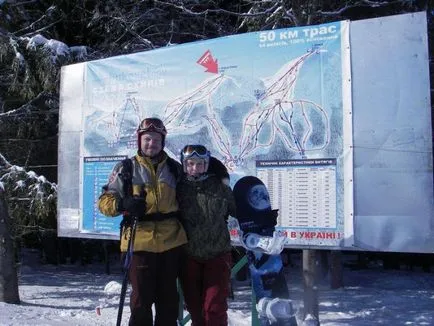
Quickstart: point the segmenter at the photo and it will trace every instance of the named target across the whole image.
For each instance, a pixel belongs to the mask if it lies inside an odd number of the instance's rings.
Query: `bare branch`
[[[329,16],[336,16],[344,14],[347,10],[351,9],[364,8],[379,8],[392,5],[393,4],[402,3],[403,1],[402,0],[392,1],[376,1],[362,0],[349,5],[348,3],[344,6],[334,11],[324,11],[320,10],[316,11],[317,16],[318,15]]]
[[[266,1],[273,4],[273,6],[261,12],[253,13],[254,12],[243,13],[233,12],[222,8],[216,9],[207,9],[203,11],[199,12],[195,12],[188,9],[183,5],[177,5],[173,3],[169,2],[161,1],[156,0],[155,2],[164,5],[171,6],[180,10],[184,13],[195,16],[199,16],[204,15],[211,13],[222,13],[239,17],[254,17],[267,15],[275,10],[275,8],[279,6],[279,2],[273,1]]]
[[[10,166],[11,168],[11,165],[1,153],[0,154],[0,168],[5,169],[9,168]]]
[[[30,36],[35,35],[41,32],[49,29],[53,26],[57,24],[63,20],[63,18],[61,18],[39,29],[22,35],[23,36]]]
[[[293,13],[292,7],[291,9],[290,9],[285,12],[285,17],[283,18],[287,18],[291,20],[294,26],[299,26],[298,20],[294,14]]]
[[[318,15],[331,16],[341,15],[344,12],[350,8],[355,8],[359,6],[357,5],[352,6],[346,5],[344,7],[337,9],[339,10],[331,11],[325,11],[319,10],[316,12]]]
[[[13,35],[17,35],[19,33],[28,29],[33,29],[36,24],[42,21],[47,18],[49,18],[47,14],[45,14],[43,15],[33,22],[29,24],[29,25],[14,32]],[[45,11],[48,13],[50,13],[53,9],[55,7],[51,6]]]
[[[28,0],[30,1],[14,2],[10,3],[10,5],[11,7],[16,6],[26,5],[31,4],[37,2],[36,0]]]
[[[57,98],[53,95],[49,94],[46,92],[42,92],[36,96],[36,98],[16,109],[8,111],[9,112],[0,113],[0,120],[3,118],[15,117],[16,116],[27,115],[31,112],[37,114],[58,114],[58,113],[57,109],[48,110],[46,111],[37,110],[33,109],[38,105],[36,105],[39,101],[44,100],[50,99],[51,100],[57,100]]]

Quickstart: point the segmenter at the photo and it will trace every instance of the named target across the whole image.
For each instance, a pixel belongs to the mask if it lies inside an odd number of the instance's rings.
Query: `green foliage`
[[[14,164],[26,167],[30,165],[47,164],[55,165],[57,160],[57,141],[58,119],[58,98],[56,94],[48,93],[43,92],[29,102],[25,104],[13,111],[0,115],[0,123],[2,127],[0,133],[0,153],[4,153]],[[47,171],[38,171],[38,173],[42,173],[48,177],[55,175],[55,168]],[[51,171],[54,174],[48,175]]]
[[[56,221],[57,185],[49,182],[43,176],[39,176],[32,171],[27,171],[17,166],[5,165],[0,168],[0,182],[4,185],[6,200],[9,206],[10,215],[14,223],[13,232],[16,237],[20,238],[25,234],[45,229],[56,229],[57,222]]]
[[[8,74],[10,77],[8,81],[9,86],[7,90],[24,101],[29,101],[37,96],[42,92],[54,92],[58,91],[58,86],[60,69],[62,65],[72,62],[68,55],[57,55],[53,49],[44,44],[39,44],[34,40],[38,38],[9,38],[10,47],[5,49],[6,43],[2,48],[0,45],[0,51],[7,54],[1,58],[2,64],[11,68]],[[41,40],[44,37],[40,36]]]

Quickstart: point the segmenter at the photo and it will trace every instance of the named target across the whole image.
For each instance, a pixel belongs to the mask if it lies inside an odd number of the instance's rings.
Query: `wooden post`
[[[342,256],[342,252],[339,250],[331,250],[330,257],[331,262],[330,263],[330,285],[332,289],[337,289],[343,287],[343,275]]]
[[[304,319],[309,315],[313,317],[318,321],[317,325],[319,325],[319,312],[318,293],[316,281],[316,275],[317,255],[316,250],[305,249],[303,252],[303,273],[304,295]]]
[[[20,303],[18,288],[18,281],[13,240],[10,227],[11,223],[5,198],[3,189],[0,186],[0,302],[12,303],[15,304]]]

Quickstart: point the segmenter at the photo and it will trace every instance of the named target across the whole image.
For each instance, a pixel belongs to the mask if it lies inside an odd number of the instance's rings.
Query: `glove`
[[[132,216],[140,219],[144,217],[146,212],[146,203],[145,198],[141,197],[127,197],[122,200],[122,204],[123,210],[127,212]]]

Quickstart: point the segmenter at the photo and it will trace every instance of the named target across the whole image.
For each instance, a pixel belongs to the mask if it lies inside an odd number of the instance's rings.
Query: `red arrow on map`
[[[198,59],[197,63],[207,68],[206,72],[214,73],[218,73],[218,63],[216,59],[215,61],[209,49]]]

